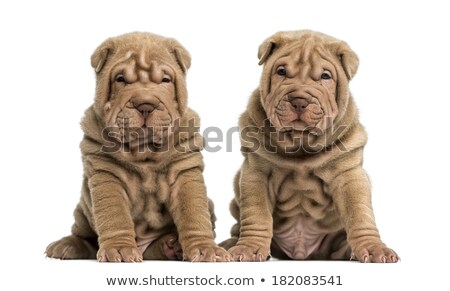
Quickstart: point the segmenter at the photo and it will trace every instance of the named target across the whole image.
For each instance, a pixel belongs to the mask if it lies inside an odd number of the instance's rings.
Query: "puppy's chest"
[[[129,194],[129,200],[131,204],[131,213],[133,220],[138,248],[144,251],[148,245],[167,230],[167,228],[173,226],[173,220],[167,208],[167,201],[169,198],[169,187],[164,174],[159,173],[152,171],[148,171],[145,175],[141,175],[135,180],[131,188],[135,191]]]
[[[299,167],[295,169],[278,169],[273,172],[269,180],[269,192],[275,205],[275,214],[281,218],[288,218],[301,216],[315,220],[320,220],[325,218],[333,205],[331,197],[326,191],[324,186],[321,180],[313,175],[305,169]]]
[[[164,173],[160,173],[153,171],[147,171],[135,179],[130,187],[129,200],[132,205],[132,211],[133,217],[140,217],[147,216],[146,220],[159,221],[162,217],[166,215],[167,210],[164,206],[169,198],[170,192],[166,176]]]
[[[162,179],[160,178],[161,174],[151,171],[144,171],[144,175],[139,179],[139,190],[141,193],[141,195],[155,194],[161,188],[159,184],[160,184]]]

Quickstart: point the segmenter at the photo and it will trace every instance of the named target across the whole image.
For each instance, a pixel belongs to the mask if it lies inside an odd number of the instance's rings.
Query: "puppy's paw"
[[[66,259],[95,259],[95,255],[97,251],[96,247],[88,241],[74,235],[70,235],[63,238],[50,244],[47,248],[45,252],[46,256],[51,258]]]
[[[106,247],[101,247],[97,254],[97,260],[100,262],[142,262],[143,258],[140,252],[136,247],[122,246],[110,246]]]
[[[361,247],[357,247],[352,251],[351,259],[356,259],[363,263],[370,263],[368,262],[377,263],[396,263],[400,261],[400,257],[396,253],[396,252],[391,249],[387,247],[382,243],[372,243]]]
[[[192,248],[185,251],[184,250],[183,257],[184,260],[188,260],[194,262],[230,262],[231,258],[230,254],[224,249],[213,244],[211,245],[201,246]]]
[[[260,262],[268,260],[270,257],[270,250],[268,247],[264,247],[254,246],[250,247],[242,245],[237,245],[229,249],[229,251],[232,257],[233,261],[244,262],[250,261],[251,262]]]

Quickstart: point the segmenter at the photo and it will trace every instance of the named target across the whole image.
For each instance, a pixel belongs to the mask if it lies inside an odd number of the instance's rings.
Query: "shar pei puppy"
[[[371,202],[371,194],[369,178],[363,168],[363,150],[367,139],[365,130],[358,120],[358,112],[349,89],[349,82],[356,73],[359,61],[356,55],[345,42],[318,32],[298,31],[276,33],[260,45],[258,55],[260,65],[264,64],[260,85],[251,96],[246,110],[242,115],[239,122],[244,162],[235,179],[235,198],[231,201],[230,209],[237,222],[231,229],[232,238],[220,244],[230,251],[234,261],[265,261],[271,254],[279,259],[334,260],[356,259],[362,262],[397,262],[400,257],[383,243],[375,223]]]
[[[193,261],[227,261],[231,258],[226,251],[215,244],[213,205],[207,197],[202,173],[204,166],[201,152],[203,140],[198,131],[199,119],[196,113],[187,106],[187,95],[185,76],[191,62],[189,52],[175,40],[152,34],[136,32],[108,39],[97,48],[90,59],[96,74],[96,94],[94,104],[87,109],[81,123],[84,134],[81,146],[84,175],[80,200],[74,212],[75,222],[72,227],[72,234],[50,244],[45,251],[48,257],[64,259],[97,259],[102,262],[138,262],[144,260],[181,259]]]

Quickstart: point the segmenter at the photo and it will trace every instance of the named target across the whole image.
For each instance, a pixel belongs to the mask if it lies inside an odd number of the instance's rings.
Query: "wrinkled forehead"
[[[280,48],[279,54],[277,58],[278,60],[301,65],[308,64],[315,64],[324,60],[331,62],[333,62],[334,58],[330,51],[327,47],[326,43],[320,39],[313,37],[305,37],[298,40],[294,40],[286,44]]]
[[[113,62],[110,72],[110,78],[113,79],[119,74],[123,74],[128,82],[134,82],[139,80],[143,82],[147,82],[151,80],[155,82],[162,79],[163,75],[167,75],[174,79],[177,74],[177,72],[171,60],[171,58],[158,52],[153,51],[143,47],[142,49],[136,50],[131,49],[121,54],[123,55]]]
[[[151,69],[151,66],[156,64],[161,65],[166,65],[173,68],[173,66],[175,63],[171,55],[168,51],[163,48],[156,46],[141,46],[121,48],[116,54],[117,56],[113,62],[115,66],[125,63],[134,65],[139,69],[147,71]]]

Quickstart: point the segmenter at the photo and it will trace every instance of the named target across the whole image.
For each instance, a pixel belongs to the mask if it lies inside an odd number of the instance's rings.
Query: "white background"
[[[415,287],[442,291],[448,284],[446,266],[449,260],[448,164],[449,126],[449,26],[448,9],[437,1],[227,1],[91,1],[87,4],[77,4],[66,1],[9,1],[0,5],[0,109],[1,141],[0,240],[1,262],[0,285],[2,290],[37,289],[125,290],[124,287],[107,287],[106,276],[193,276],[254,277],[257,285],[241,289],[282,288],[270,285],[272,275],[340,275],[345,286],[317,287],[311,289],[350,290],[373,290]],[[69,233],[73,221],[72,212],[79,198],[82,170],[78,145],[83,135],[78,124],[84,111],[92,102],[94,94],[94,74],[90,64],[90,54],[105,38],[132,31],[149,31],[178,39],[192,54],[192,67],[188,74],[189,105],[202,117],[202,129],[215,125],[225,131],[236,125],[239,114],[245,109],[248,97],[258,84],[261,69],[257,64],[257,48],[265,38],[278,31],[306,28],[318,30],[347,41],[360,57],[360,69],[350,85],[369,135],[369,142],[365,152],[365,167],[373,182],[373,202],[377,221],[383,240],[400,254],[402,263],[387,265],[365,265],[347,262],[283,262],[212,264],[161,262],[145,262],[141,264],[100,264],[94,261],[62,261],[46,259],[43,254],[47,244]],[[232,151],[227,153],[225,142],[210,144],[224,147],[217,153],[204,152],[206,166],[205,175],[209,195],[216,204],[218,242],[226,238],[234,221],[228,211],[228,204],[233,195],[232,179],[242,160],[238,140],[234,135]],[[136,286],[125,289],[143,290],[154,286]],[[241,288],[227,286],[231,291]]]

